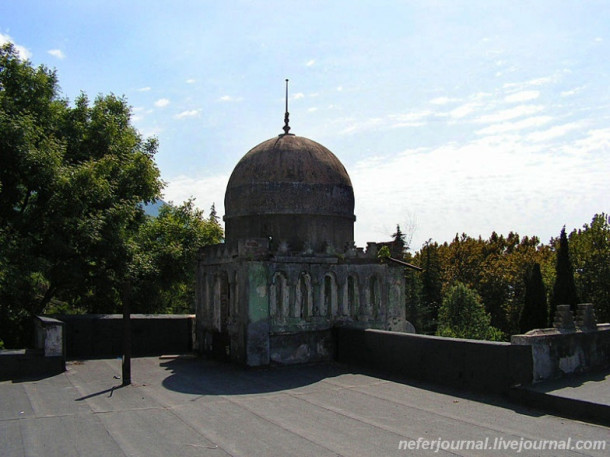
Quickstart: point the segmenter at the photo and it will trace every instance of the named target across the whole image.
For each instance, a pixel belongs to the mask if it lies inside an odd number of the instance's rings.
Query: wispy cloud
[[[546,76],[532,79],[527,81],[520,82],[506,83],[502,86],[506,89],[524,89],[528,87],[545,85],[555,81],[556,77],[554,76]]]
[[[563,91],[560,94],[561,97],[567,97],[575,95],[581,92],[586,86],[584,85],[582,86],[576,87],[572,89]]]
[[[194,117],[198,115],[202,111],[199,109],[196,109],[192,110],[187,110],[173,116],[177,119],[181,119],[190,117]]]
[[[59,59],[63,59],[66,57],[62,50],[60,49],[52,49],[47,51],[50,55]]]
[[[530,90],[526,91],[522,91],[518,92],[508,95],[504,98],[505,102],[512,103],[529,101],[537,98],[540,96],[540,92],[535,90]]]
[[[430,101],[431,104],[436,105],[444,105],[460,101],[460,99],[443,96],[441,97],[437,97],[431,100]]]
[[[467,103],[460,106],[454,109],[449,112],[450,117],[456,119],[460,119],[474,112],[476,108],[481,105],[479,103],[471,102],[472,103]]]
[[[479,130],[475,132],[478,135],[496,135],[508,132],[519,131],[541,126],[547,124],[554,119],[550,116],[535,116],[514,122],[504,122],[497,124],[490,125],[490,126]]]
[[[387,116],[389,122],[387,123],[389,127],[393,128],[408,127],[414,127],[424,125],[425,123],[423,120],[427,118],[433,114],[432,111],[415,111],[406,113],[398,114],[392,114]]]
[[[305,94],[301,92],[297,93],[295,93],[292,97],[292,99],[296,100],[301,99],[305,97]]]
[[[185,81],[188,84],[192,84],[196,82],[196,79],[190,78]]]
[[[166,98],[161,98],[154,102],[154,105],[157,107],[165,107],[169,105],[170,104],[170,100]]]
[[[544,107],[540,105],[520,105],[513,108],[502,110],[495,112],[482,115],[476,119],[476,122],[483,123],[496,123],[505,121],[524,116],[535,114],[544,110]]]
[[[527,140],[529,141],[538,142],[549,141],[563,136],[572,131],[583,127],[581,122],[574,122],[565,124],[554,126],[546,130],[533,132],[527,135]]]
[[[224,214],[224,193],[230,176],[226,174],[220,174],[212,176],[197,177],[182,175],[176,176],[167,180],[167,185],[164,191],[164,199],[178,204],[186,200],[191,197],[195,197],[195,205],[202,209],[207,213],[213,202],[218,214]]]
[[[358,243],[389,238],[393,227],[409,215],[416,218],[418,226],[425,226],[425,233],[415,233],[413,248],[418,249],[423,241],[430,238],[437,241],[449,240],[466,226],[470,236],[489,236],[494,230],[501,234],[516,231],[523,235],[539,235],[545,243],[550,236],[558,233],[547,231],[554,228],[558,232],[563,224],[570,220],[585,221],[601,209],[595,208],[607,187],[607,177],[610,172],[610,162],[594,152],[610,149],[610,128],[584,132],[572,125],[564,125],[564,129],[581,136],[560,149],[549,142],[551,135],[532,145],[528,138],[519,135],[485,136],[463,144],[451,143],[440,146],[409,149],[397,155],[365,159],[351,167],[350,174],[357,196],[359,221],[367,221],[366,225],[356,223],[356,238]],[[379,202],[393,202],[386,206]]]
[[[219,98],[218,100],[222,102],[238,102],[243,100],[243,98],[241,97],[236,97],[228,95],[224,95],[220,97]]]
[[[313,66],[315,64],[315,60],[314,59],[312,59],[310,60],[306,63],[307,68],[308,67]]]
[[[4,45],[4,44],[9,42],[13,44],[17,53],[21,59],[31,59],[32,55],[31,51],[24,46],[15,43],[15,42],[10,35],[0,33],[0,45]]]
[[[151,87],[149,86],[145,86],[147,87],[143,87],[136,90],[139,92],[147,92],[151,90]]]

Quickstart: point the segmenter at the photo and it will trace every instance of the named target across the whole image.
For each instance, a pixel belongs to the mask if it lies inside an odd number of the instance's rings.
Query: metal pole
[[[122,386],[126,386],[131,384],[131,355],[132,351],[131,336],[130,303],[131,288],[129,283],[126,283],[123,292],[123,347],[122,370]]]

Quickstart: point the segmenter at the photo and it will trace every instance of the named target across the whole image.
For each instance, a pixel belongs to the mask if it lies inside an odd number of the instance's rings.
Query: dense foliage
[[[447,290],[438,314],[438,324],[437,335],[446,337],[476,339],[481,339],[498,340],[502,338],[502,334],[498,330],[491,326],[491,320],[489,315],[481,303],[477,293],[470,289],[462,283],[458,281]]]
[[[158,220],[152,220],[143,213],[142,204],[158,199],[163,185],[154,158],[157,148],[156,139],[143,139],[130,122],[130,109],[125,99],[111,95],[97,97],[92,104],[83,93],[71,105],[60,97],[56,74],[43,66],[37,68],[19,58],[11,44],[0,47],[0,338],[8,346],[26,346],[30,343],[27,327],[33,315],[50,311],[79,312],[119,312],[126,289],[132,291],[131,303],[134,311],[154,311],[183,310],[190,307],[194,254],[201,245],[219,240],[223,234],[217,223],[203,218],[190,201],[179,207],[167,206]]]
[[[545,328],[550,324],[549,319],[549,310],[547,304],[546,290],[544,284],[539,264],[535,263],[525,280],[525,289],[524,304],[520,319],[520,330],[522,334],[533,329]]]
[[[576,310],[576,306],[579,302],[576,291],[576,287],[574,279],[574,273],[570,256],[568,239],[564,227],[561,231],[559,242],[559,246],[556,257],[556,275],[552,291],[550,302],[551,308],[555,310],[558,305],[565,304],[571,305],[572,312]]]
[[[538,327],[546,327],[554,312],[554,307],[549,305],[554,285],[566,283],[557,272],[557,268],[570,271],[564,268],[565,260],[558,261],[562,248],[561,235],[547,244],[541,243],[537,237],[522,237],[512,232],[506,237],[494,233],[487,239],[470,237],[465,234],[456,237],[449,243],[439,244],[429,239],[415,254],[406,253],[405,259],[423,268],[423,272],[407,272],[407,315],[418,331],[430,334],[437,333],[440,305],[452,286],[459,282],[477,293],[491,319],[491,325],[507,336]],[[603,322],[610,320],[610,217],[602,213],[594,216],[592,222],[571,233],[563,243],[563,253],[568,252],[574,268],[573,278],[579,302],[590,302],[595,305],[598,321]],[[535,281],[536,285],[532,284],[527,281]]]

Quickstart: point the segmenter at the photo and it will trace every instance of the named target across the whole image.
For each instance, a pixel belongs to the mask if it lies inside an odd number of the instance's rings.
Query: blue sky
[[[356,244],[388,239],[397,224],[412,237],[412,247],[417,250],[425,240],[448,241],[457,233],[488,237],[492,232],[539,236],[545,243],[565,225],[568,230],[587,224],[595,213],[610,211],[610,1],[429,0],[423,1],[218,1],[4,0],[0,2],[0,41],[12,40],[33,63],[56,68],[63,94],[72,101],[82,90],[93,99],[99,93],[125,95],[133,109],[133,124],[146,136],[156,136],[161,141],[157,161],[166,184],[165,199],[179,203],[192,195],[206,212],[214,201],[222,215],[225,186],[235,164],[251,147],[282,132],[284,107],[284,78],[290,78],[291,132],[320,142],[340,157],[352,179],[356,198]]]

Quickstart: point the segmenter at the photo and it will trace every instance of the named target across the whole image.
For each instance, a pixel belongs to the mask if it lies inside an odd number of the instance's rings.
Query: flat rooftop
[[[120,387],[121,359],[88,360],[68,363],[67,371],[59,375],[37,380],[0,382],[0,456],[181,456],[300,456],[509,455],[608,455],[610,431],[607,427],[553,416],[512,403],[500,397],[459,393],[420,384],[409,384],[358,372],[333,364],[251,370],[198,358],[154,357],[132,359],[132,386]],[[459,441],[471,441],[473,446],[526,442],[541,446],[543,440],[557,440],[564,443],[568,445],[594,446],[593,441],[606,441],[606,450],[548,450],[534,451],[466,449],[424,450],[424,439],[460,446]],[[401,441],[411,446],[411,450],[399,448]]]

